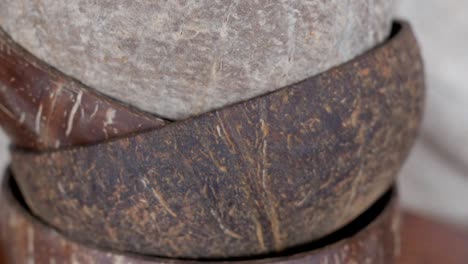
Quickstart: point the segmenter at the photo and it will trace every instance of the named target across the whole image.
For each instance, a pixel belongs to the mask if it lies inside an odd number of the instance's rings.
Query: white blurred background
[[[460,225],[468,226],[468,73],[468,0],[400,0],[397,10],[398,16],[411,22],[421,44],[426,64],[428,91],[428,102],[422,134],[402,172],[400,179],[401,194],[404,206],[413,210]],[[2,170],[7,163],[7,141],[4,134],[0,131],[0,167]]]
[[[400,183],[404,206],[468,227],[468,0],[400,0],[398,11],[399,16],[411,21],[421,45],[426,66],[428,97],[427,107],[421,136],[415,148],[402,173]]]

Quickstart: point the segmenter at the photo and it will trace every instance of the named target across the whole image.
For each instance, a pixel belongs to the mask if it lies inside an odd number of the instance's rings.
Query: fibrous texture
[[[249,101],[139,134],[91,146],[58,150],[53,152],[34,153],[17,150],[12,151],[12,170],[27,203],[33,212],[47,222],[75,239],[111,248],[160,256],[184,258],[217,258],[242,257],[278,252],[321,238],[344,226],[363,212],[391,186],[417,134],[424,101],[424,85],[421,59],[418,47],[408,25],[404,25],[382,46],[348,63],[302,82]]]
[[[302,80],[348,60],[381,42],[389,34],[393,0],[355,0],[351,1],[331,0],[286,1],[258,0],[249,1],[207,0],[165,1],[143,0],[139,1],[109,0],[98,1],[80,0],[65,1],[45,0],[0,0],[0,24],[18,43],[37,56],[56,68],[105,94],[149,112],[171,119],[181,119],[253,97]]]

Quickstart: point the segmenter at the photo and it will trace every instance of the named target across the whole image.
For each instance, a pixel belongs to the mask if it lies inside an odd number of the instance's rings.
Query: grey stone
[[[166,1],[144,0],[137,1],[111,0],[94,1],[86,0],[57,1],[53,0],[0,0],[0,25],[20,44],[32,53],[58,69],[103,93],[139,108],[170,119],[181,119],[253,97],[299,81],[349,60],[380,42],[388,35],[393,8],[393,0],[253,0],[249,1],[231,0],[182,0]]]

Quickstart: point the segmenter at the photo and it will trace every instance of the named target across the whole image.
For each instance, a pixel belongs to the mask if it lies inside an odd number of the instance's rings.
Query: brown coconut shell
[[[0,263],[24,263],[97,264],[152,264],[161,264],[165,263],[182,264],[225,263],[221,261],[198,261],[166,259],[132,254],[97,248],[87,244],[81,244],[65,236],[36,218],[26,207],[12,177],[8,175],[4,180],[0,196],[0,249],[4,254],[0,256]],[[319,264],[325,263],[332,264],[357,263],[393,264],[400,251],[400,223],[398,203],[394,192],[389,192],[377,202],[366,212],[348,226],[326,238],[315,243],[304,245],[291,251],[272,256],[263,256],[259,258],[231,260],[227,263],[240,264],[271,264],[269,263],[296,264],[302,263]]]
[[[82,242],[127,251],[160,256],[184,258],[212,258],[243,257],[278,252],[319,239],[343,227],[363,212],[385,192],[393,182],[414,141],[420,124],[424,99],[424,77],[419,48],[410,27],[404,23],[397,25],[391,38],[380,46],[345,64],[299,83],[254,99],[144,133],[99,144],[39,153],[17,149],[12,152],[12,169],[25,200],[34,214],[64,233]]]
[[[78,145],[86,145],[104,141],[110,139],[148,130],[163,126],[168,122],[130,107],[100,94],[58,71],[36,58],[12,41],[10,37],[0,29],[0,123],[14,144],[19,147],[37,150],[55,149]]]

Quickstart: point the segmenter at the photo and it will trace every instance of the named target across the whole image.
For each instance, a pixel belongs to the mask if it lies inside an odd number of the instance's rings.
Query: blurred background
[[[398,16],[411,22],[421,45],[425,62],[428,93],[426,112],[421,135],[412,154],[403,170],[400,180],[401,189],[404,205],[412,209],[464,226],[468,225],[468,94],[468,19],[467,15],[468,7],[468,0],[400,0],[397,12]]]
[[[396,12],[397,16],[411,22],[421,44],[426,65],[428,92],[428,100],[425,119],[421,135],[412,153],[403,170],[400,178],[401,192],[404,206],[414,211],[440,219],[450,223],[468,227],[468,90],[466,86],[468,82],[468,0],[400,0]],[[0,165],[3,170],[9,158],[6,153],[8,143],[3,132],[0,132]]]

